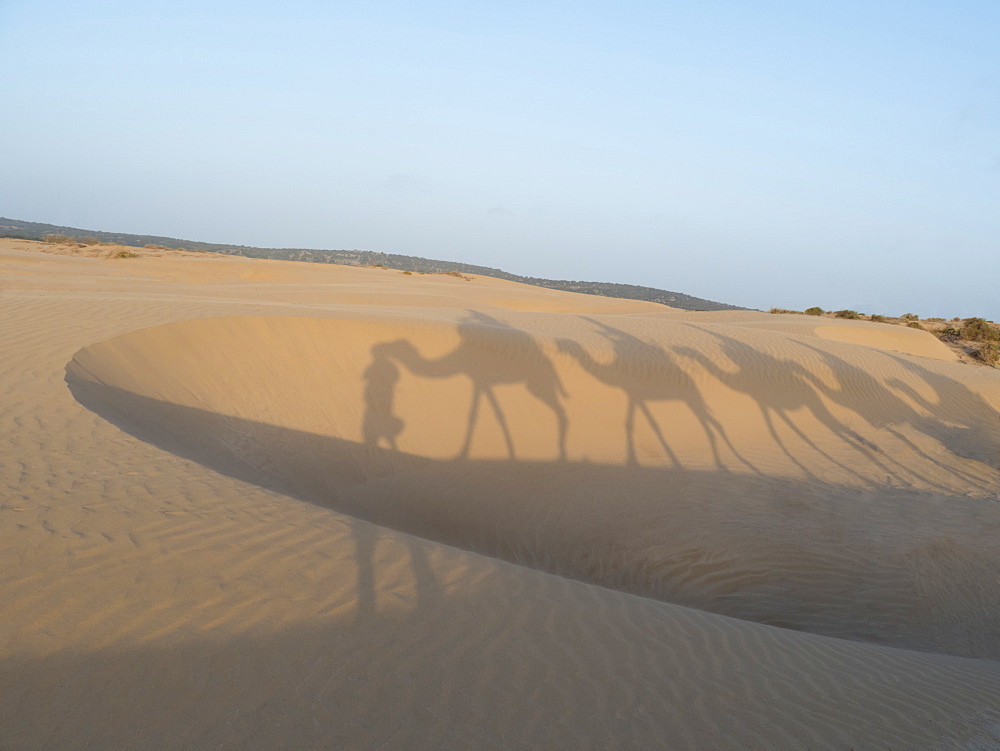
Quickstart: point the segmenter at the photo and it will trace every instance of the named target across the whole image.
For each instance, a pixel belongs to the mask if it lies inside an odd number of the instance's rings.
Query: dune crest
[[[661,324],[659,342],[628,331],[629,321],[589,316],[553,320],[542,337],[485,313],[466,310],[455,323],[307,318],[225,318],[191,321],[138,331],[78,351],[66,370],[72,390],[83,403],[135,432],[211,466],[382,525],[599,584],[728,615],[822,634],[969,656],[999,657],[1000,632],[985,614],[1000,606],[989,572],[1000,565],[1000,546],[981,518],[996,516],[990,491],[999,485],[1000,428],[982,397],[955,378],[956,368],[861,349],[760,336],[709,324]],[[933,560],[920,557],[929,545],[940,551]],[[946,502],[962,492],[960,507]]]

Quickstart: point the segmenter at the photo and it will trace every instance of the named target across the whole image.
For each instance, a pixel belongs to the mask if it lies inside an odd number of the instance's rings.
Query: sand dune
[[[0,746],[14,748],[361,748],[1000,748],[1000,378],[994,370],[959,365],[933,337],[911,329],[745,312],[700,313],[525,287],[508,282],[195,255],[113,260],[44,254],[34,242],[0,241],[0,319],[3,503]]]

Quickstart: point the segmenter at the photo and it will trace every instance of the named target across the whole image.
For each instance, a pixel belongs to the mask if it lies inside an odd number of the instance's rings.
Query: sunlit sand
[[[694,313],[646,303],[556,292],[498,280],[140,250],[138,259],[89,257],[20,240],[0,240],[0,417],[2,423],[0,748],[831,748],[999,748],[1000,725],[1000,372],[959,364],[947,348],[926,332],[863,322],[745,312]]]

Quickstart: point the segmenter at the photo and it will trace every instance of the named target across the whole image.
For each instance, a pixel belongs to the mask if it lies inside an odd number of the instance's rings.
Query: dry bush
[[[931,333],[943,340],[954,343],[960,339],[960,331],[950,326],[946,326],[942,328],[931,330]]]
[[[924,330],[924,328],[918,321],[911,320],[907,324],[906,323],[907,327],[916,329],[920,330]]]
[[[1000,345],[994,341],[990,341],[982,344],[976,353],[976,355],[982,362],[995,368],[1000,364]]]
[[[777,308],[771,308],[769,312],[772,314],[801,314],[804,312],[800,311]]]
[[[856,311],[850,310],[841,310],[835,312],[834,316],[838,318],[857,320],[860,320],[861,318],[860,314]]]
[[[131,258],[135,258],[139,257],[138,254],[133,251],[126,249],[122,249],[112,253],[111,258],[120,259]]]
[[[962,339],[981,342],[993,342],[1000,341],[1000,330],[990,325],[985,319],[976,317],[965,319],[960,334]]]
[[[888,322],[885,316],[877,314],[872,314],[869,318],[870,321],[875,322],[888,323]]]
[[[64,244],[62,245],[76,244],[79,242],[76,237],[59,234],[47,234],[43,236],[42,241],[49,244]]]
[[[807,308],[804,312],[806,315],[819,316],[823,315],[824,311],[823,309],[817,306]]]

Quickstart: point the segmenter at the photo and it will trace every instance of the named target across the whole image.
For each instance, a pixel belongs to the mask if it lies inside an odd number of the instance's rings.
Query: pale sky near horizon
[[[526,3],[424,2],[77,2],[0,0],[0,216],[94,229],[261,246],[365,249],[476,263],[526,275],[643,284],[750,307],[855,308],[870,313],[1000,317],[1000,3],[968,0],[948,2],[538,2]]]

